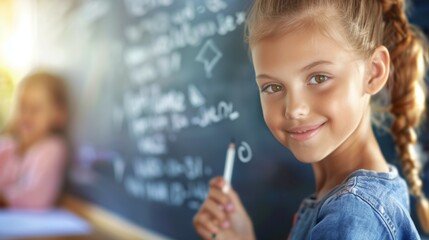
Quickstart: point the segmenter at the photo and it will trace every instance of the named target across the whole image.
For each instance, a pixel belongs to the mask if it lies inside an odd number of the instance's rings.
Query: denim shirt
[[[389,165],[390,171],[386,173],[364,170],[359,170],[353,173],[344,181],[323,198],[318,201],[312,196],[303,200],[296,216],[296,220],[290,234],[290,239],[328,239],[332,240],[339,239],[343,240],[350,239],[380,240],[381,239],[405,239],[409,240],[420,239],[419,235],[409,213],[409,197],[406,183],[399,175],[397,170],[394,166]]]

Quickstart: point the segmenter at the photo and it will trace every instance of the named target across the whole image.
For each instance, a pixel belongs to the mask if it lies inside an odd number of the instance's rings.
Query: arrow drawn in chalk
[[[212,71],[215,66],[222,57],[223,55],[222,53],[215,44],[212,39],[210,39],[205,42],[203,46],[200,50],[196,57],[196,61],[200,62],[204,64],[204,69],[207,77],[210,78],[212,77]]]

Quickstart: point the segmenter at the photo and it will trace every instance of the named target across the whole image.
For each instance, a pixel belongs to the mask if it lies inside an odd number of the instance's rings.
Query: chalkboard
[[[301,164],[272,137],[263,121],[257,89],[247,46],[243,40],[245,15],[252,1],[232,0],[85,0],[61,1],[37,0],[37,11],[39,22],[38,28],[43,37],[38,43],[40,54],[39,64],[61,70],[69,80],[75,103],[74,121],[75,161],[69,175],[71,193],[113,212],[138,225],[173,239],[197,239],[191,220],[207,194],[209,179],[223,173],[227,146],[234,137],[238,148],[232,184],[239,194],[253,221],[258,239],[286,239],[292,223],[292,218],[302,199],[312,193],[314,179],[310,166]],[[396,163],[392,141],[388,134],[377,133],[387,158]],[[416,8],[414,17],[427,25],[422,8]],[[415,1],[422,6],[429,7],[421,1]]]

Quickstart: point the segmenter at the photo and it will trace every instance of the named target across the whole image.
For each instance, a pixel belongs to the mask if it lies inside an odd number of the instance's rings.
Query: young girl
[[[419,124],[425,105],[424,78],[427,62],[427,49],[421,33],[406,20],[404,0],[256,0],[248,17],[248,37],[265,120],[272,134],[303,163],[311,163],[316,179],[316,193],[303,200],[295,218],[295,222],[290,234],[290,239],[420,239],[419,235],[409,213],[409,200],[405,181],[399,176],[396,168],[385,161],[371,127],[370,99],[381,91],[387,91],[390,103],[389,108],[393,119],[392,131],[409,191],[416,199],[420,224],[425,231],[429,231],[429,207],[422,190],[422,182],[419,176],[419,164],[414,147],[417,140],[415,129]],[[236,192],[231,188],[225,195],[221,190],[226,183],[221,177],[211,180],[208,197],[194,218],[195,229],[203,239],[255,239],[252,224]]]
[[[0,141],[0,196],[7,207],[25,209],[46,209],[54,205],[62,185],[63,171],[66,164],[67,152],[66,135],[68,112],[68,103],[66,87],[63,81],[59,78],[50,74],[39,72],[26,77],[20,84],[17,94],[16,108],[11,122]]]

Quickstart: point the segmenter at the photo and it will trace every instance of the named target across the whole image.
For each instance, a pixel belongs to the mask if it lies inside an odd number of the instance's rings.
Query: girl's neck
[[[352,135],[337,149],[327,157],[321,161],[313,164],[313,169],[316,181],[316,198],[321,199],[335,187],[341,183],[352,173],[357,170],[362,169],[371,170],[381,172],[388,172],[389,170],[387,163],[382,153],[371,127],[370,116],[369,111],[363,118],[359,125]]]
[[[48,137],[48,135],[42,135],[44,136],[39,136],[34,138],[28,139],[18,137],[16,140],[17,140],[17,153],[22,156],[33,146],[42,140]]]

